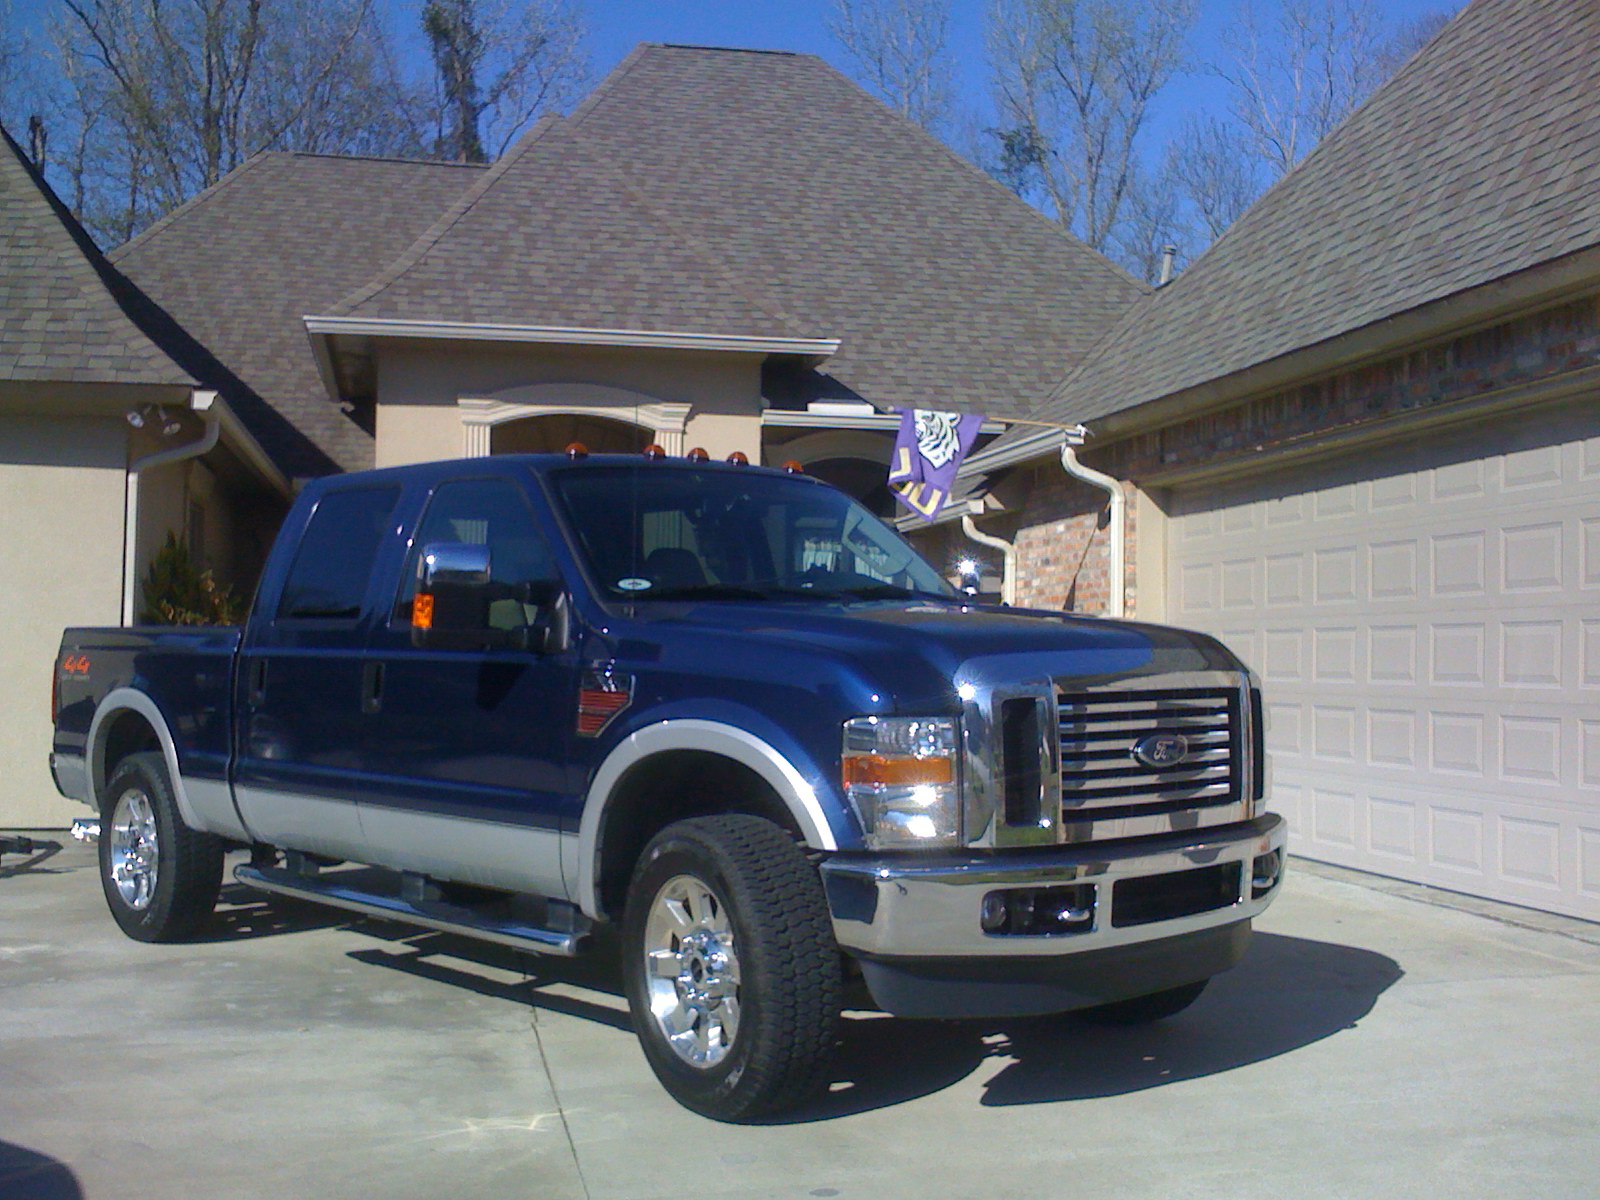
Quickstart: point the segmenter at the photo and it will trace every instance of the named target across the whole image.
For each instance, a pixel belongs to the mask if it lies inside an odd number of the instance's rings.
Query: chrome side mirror
[[[431,543],[424,546],[418,565],[418,590],[431,593],[440,585],[459,587],[485,586],[491,581],[491,557],[488,545],[461,543]]]

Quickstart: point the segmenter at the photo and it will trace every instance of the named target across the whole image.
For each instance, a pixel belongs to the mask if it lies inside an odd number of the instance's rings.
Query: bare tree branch
[[[837,0],[828,28],[855,67],[855,77],[897,111],[932,132],[942,132],[951,118],[954,102],[953,72],[947,49],[949,14],[948,0]]]
[[[1246,132],[1256,154],[1274,178],[1286,172],[1348,115],[1387,75],[1380,56],[1382,18],[1374,0],[1281,0],[1275,19],[1268,21],[1256,0],[1244,0],[1236,23],[1223,39],[1231,58],[1215,71],[1230,87],[1232,116]]]
[[[1045,199],[1048,212],[1095,249],[1112,250],[1140,169],[1138,157],[1153,103],[1178,69],[1195,15],[1195,0],[996,0],[991,11],[988,46],[996,103],[1003,126],[996,133],[1013,165]]]

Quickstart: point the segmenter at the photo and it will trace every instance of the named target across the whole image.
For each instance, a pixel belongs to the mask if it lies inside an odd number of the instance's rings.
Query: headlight
[[[842,767],[842,785],[862,824],[869,849],[933,848],[957,845],[960,832],[959,739],[957,718],[861,717],[845,722]]]

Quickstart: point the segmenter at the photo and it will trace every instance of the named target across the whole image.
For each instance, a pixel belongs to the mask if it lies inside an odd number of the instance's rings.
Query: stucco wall
[[[49,703],[53,654],[67,625],[116,625],[120,619],[126,425],[119,417],[67,418],[0,414],[0,560],[8,564],[8,579],[0,591],[0,673],[8,698],[0,728],[0,827],[60,828],[87,810],[58,796],[47,769],[52,732]]]
[[[522,348],[398,345],[379,348],[375,460],[378,467],[461,456],[465,447],[459,400],[466,398],[549,404],[560,403],[561,385],[597,385],[654,401],[690,405],[684,439],[685,448],[701,446],[719,458],[739,449],[757,461],[760,450],[760,358],[755,355],[561,348]],[[633,405],[621,402],[593,407],[597,415],[633,420]]]

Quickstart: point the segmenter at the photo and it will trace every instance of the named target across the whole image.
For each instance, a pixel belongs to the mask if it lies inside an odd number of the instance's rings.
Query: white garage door
[[[1600,920],[1600,403],[1592,400],[1560,412],[1507,417],[1488,427],[1234,482],[1190,487],[1174,494],[1168,546],[1169,620],[1218,634],[1264,677],[1276,808],[1293,822],[1293,849],[1310,857],[1573,915]]]

